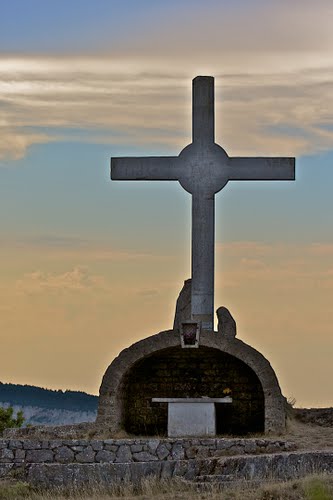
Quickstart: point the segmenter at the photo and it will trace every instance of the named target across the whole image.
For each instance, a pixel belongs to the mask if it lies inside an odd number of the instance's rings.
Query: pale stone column
[[[214,194],[207,197],[193,193],[192,198],[192,316],[194,321],[201,321],[202,327],[206,329],[213,329],[214,305],[214,250],[215,228],[215,206]]]
[[[214,77],[200,76],[194,78],[192,82],[192,143],[198,142],[201,146],[205,143],[214,143],[215,129],[214,102]]]

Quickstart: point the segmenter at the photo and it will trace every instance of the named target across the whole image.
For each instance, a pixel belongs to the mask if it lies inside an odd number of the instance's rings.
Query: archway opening
[[[216,404],[216,424],[217,434],[223,434],[244,435],[250,433],[264,431],[264,393],[260,382],[256,374],[247,364],[235,357],[217,349],[200,346],[198,349],[183,349],[179,347],[173,347],[161,350],[140,360],[130,368],[124,378],[121,390],[122,425],[127,432],[137,435],[167,435],[167,403],[153,403],[151,398],[162,398],[205,397],[217,398],[224,397],[224,389],[230,389],[233,400],[233,404]]]

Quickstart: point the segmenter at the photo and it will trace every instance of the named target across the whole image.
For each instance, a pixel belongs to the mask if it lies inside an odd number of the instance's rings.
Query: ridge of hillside
[[[82,422],[91,422],[95,420],[96,416],[98,401],[98,397],[81,391],[61,390],[52,390],[36,386],[7,383],[0,382],[0,407],[4,407],[13,406],[15,414],[22,409],[25,419],[24,426],[28,425],[63,425],[74,424]]]
[[[0,402],[5,402],[11,405],[27,406],[31,406],[49,409],[57,409],[73,411],[97,411],[98,397],[93,395],[88,394],[82,391],[60,390],[53,390],[31,385],[24,385],[0,382]]]

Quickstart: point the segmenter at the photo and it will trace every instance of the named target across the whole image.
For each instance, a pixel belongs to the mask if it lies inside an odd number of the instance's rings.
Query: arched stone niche
[[[132,434],[145,435],[165,435],[167,431],[167,404],[151,402],[152,397],[223,397],[223,389],[228,388],[232,390],[233,404],[217,405],[217,434],[245,434],[251,432],[281,433],[285,432],[285,400],[281,392],[275,373],[266,358],[250,346],[235,338],[228,338],[215,332],[202,332],[200,336],[200,347],[196,349],[181,349],[179,334],[171,330],[162,332],[138,342],[121,352],[108,368],[103,378],[100,390],[97,424],[106,427],[114,432],[124,429]]]

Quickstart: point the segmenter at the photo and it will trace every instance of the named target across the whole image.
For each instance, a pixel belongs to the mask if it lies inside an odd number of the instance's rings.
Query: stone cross
[[[295,180],[295,158],[262,157],[256,158],[229,157],[222,147],[214,143],[214,77],[198,76],[193,80],[192,97],[192,143],[185,147],[178,156],[138,157],[117,157],[111,159],[111,180],[158,180],[178,181],[184,189],[192,195],[192,284],[191,299],[192,321],[200,322],[203,329],[213,329],[214,305],[214,250],[215,228],[215,194],[224,188],[229,180]]]

